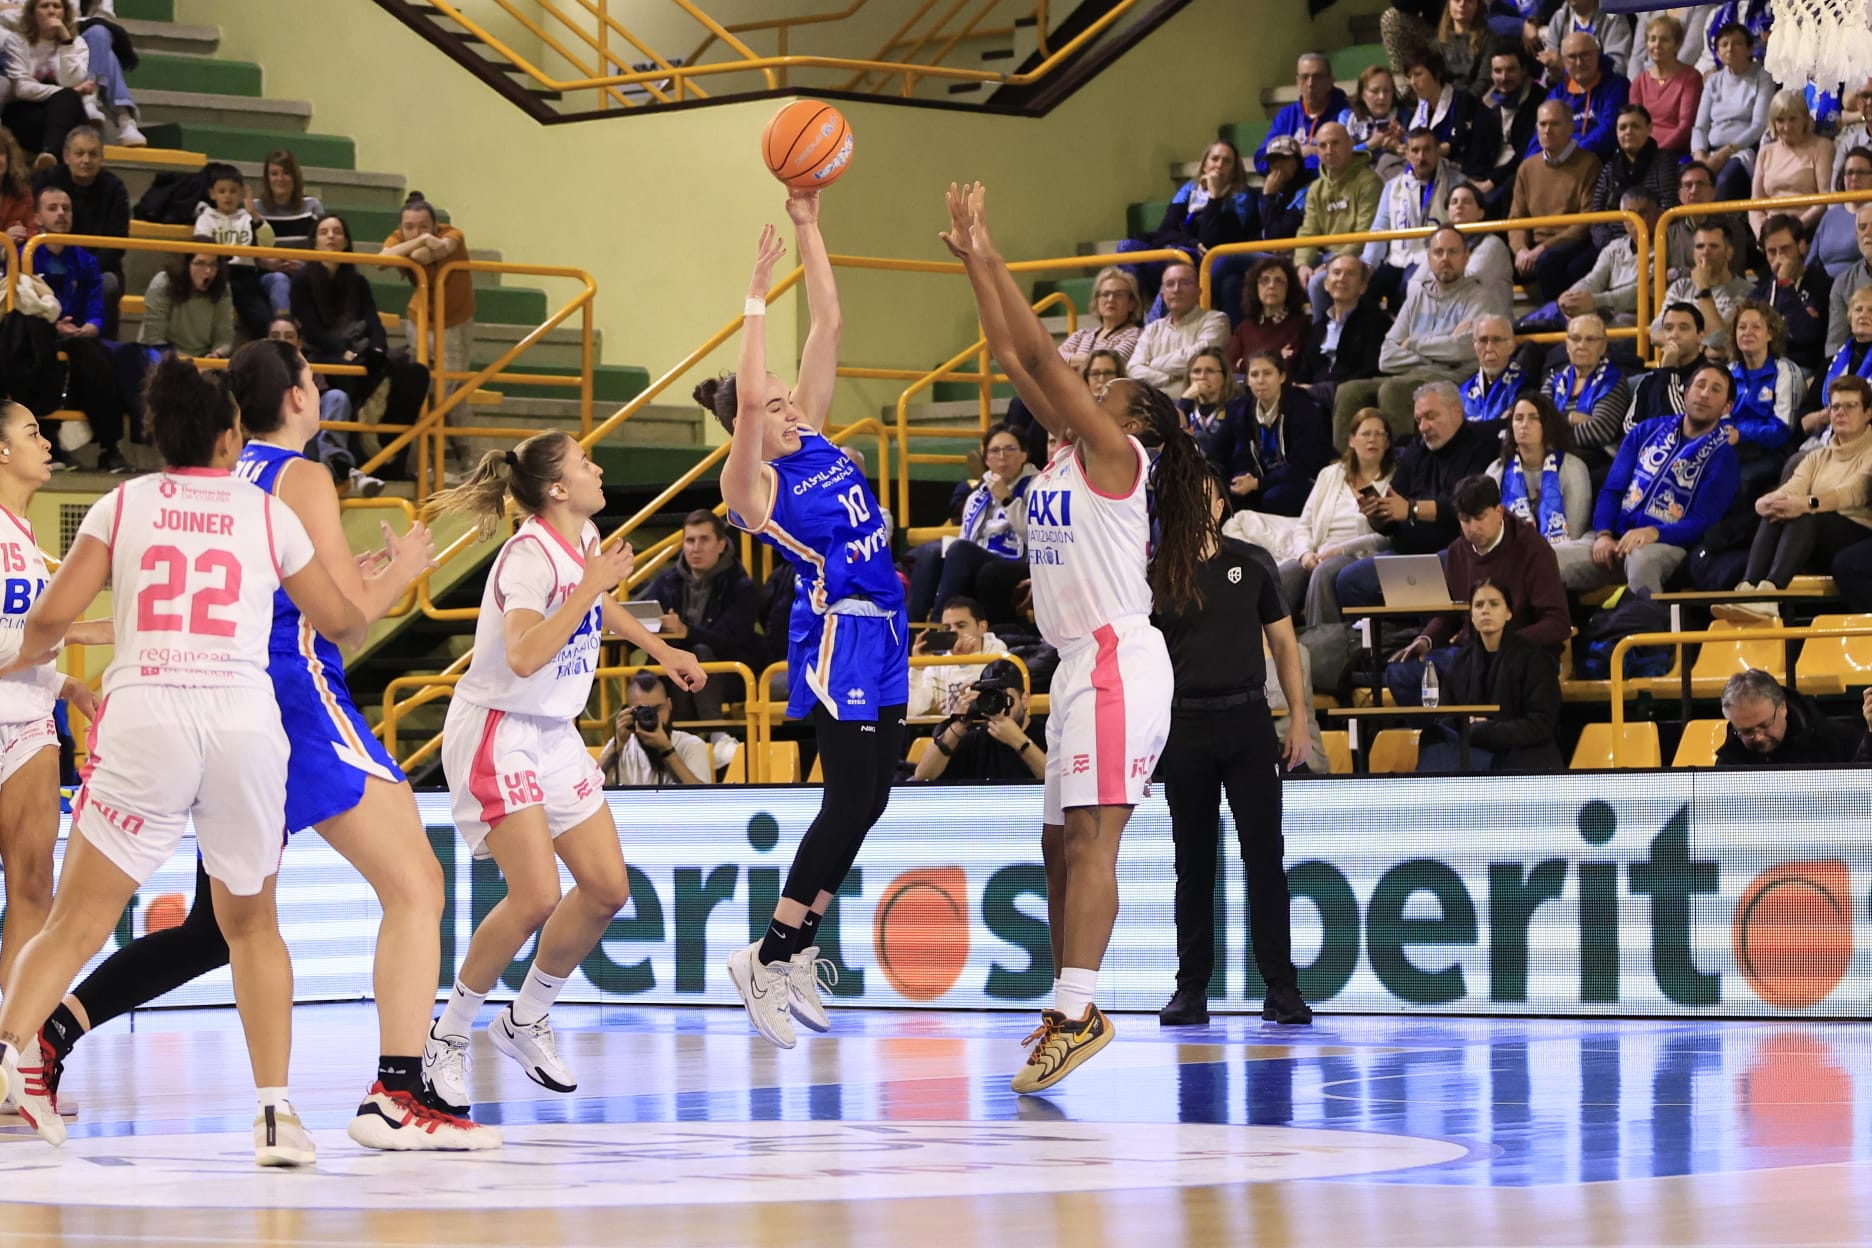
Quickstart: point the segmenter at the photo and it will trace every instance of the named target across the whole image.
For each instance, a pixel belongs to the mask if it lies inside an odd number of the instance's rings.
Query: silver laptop
[[[661,604],[654,600],[631,600],[620,604],[639,622],[645,626],[648,631],[655,633],[660,631],[663,612]]]
[[[1441,607],[1450,603],[1451,598],[1440,557],[1434,554],[1419,555],[1381,555],[1373,557],[1385,604],[1388,608]]]

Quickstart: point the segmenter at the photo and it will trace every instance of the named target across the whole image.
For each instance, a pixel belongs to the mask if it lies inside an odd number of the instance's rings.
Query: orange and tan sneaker
[[[1088,1004],[1085,1015],[1076,1022],[1053,1010],[1043,1010],[1041,1025],[1023,1041],[1023,1046],[1033,1046],[1026,1063],[1011,1082],[1011,1090],[1024,1095],[1049,1089],[1108,1044],[1115,1032],[1110,1020],[1093,1004]]]

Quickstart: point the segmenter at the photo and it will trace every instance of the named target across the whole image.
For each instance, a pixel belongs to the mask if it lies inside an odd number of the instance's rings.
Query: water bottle
[[[1427,708],[1435,708],[1439,706],[1440,697],[1438,676],[1434,665],[1426,658],[1420,687],[1421,705]]]

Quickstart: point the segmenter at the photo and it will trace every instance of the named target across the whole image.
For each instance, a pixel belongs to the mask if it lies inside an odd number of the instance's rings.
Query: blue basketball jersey
[[[904,591],[891,557],[888,523],[862,471],[835,445],[817,433],[802,428],[800,450],[768,464],[773,474],[773,500],[764,522],[752,523],[730,512],[731,522],[776,548],[798,573],[792,623],[796,630],[843,599],[860,599],[892,614],[903,607]]]
[[[290,746],[286,811],[289,832],[313,826],[355,807],[362,798],[367,775],[398,783],[405,777],[354,705],[345,680],[342,655],[338,647],[314,629],[283,589],[276,591],[267,665]],[[270,494],[277,494],[278,479],[288,463],[306,458],[297,451],[250,440],[233,472]]]

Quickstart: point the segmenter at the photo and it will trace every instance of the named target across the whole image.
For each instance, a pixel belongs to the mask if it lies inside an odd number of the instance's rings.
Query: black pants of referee
[[[1178,955],[1177,988],[1208,994],[1215,969],[1216,939],[1214,912],[1220,837],[1220,800],[1224,792],[1237,829],[1246,878],[1252,948],[1257,968],[1269,987],[1297,980],[1291,959],[1290,898],[1284,867],[1280,747],[1265,698],[1258,692],[1221,698],[1176,700],[1161,768],[1173,830],[1176,878],[1175,903]]]

